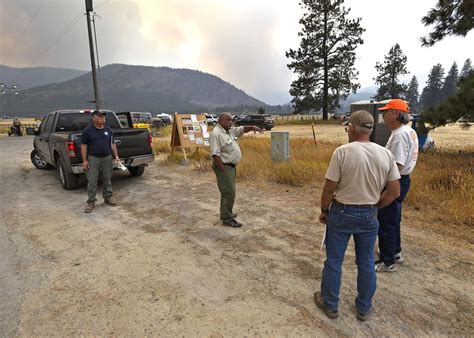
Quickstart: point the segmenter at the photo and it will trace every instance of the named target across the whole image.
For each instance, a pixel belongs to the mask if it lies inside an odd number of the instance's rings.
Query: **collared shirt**
[[[232,128],[227,131],[219,124],[217,124],[211,133],[209,142],[210,146],[210,152],[211,156],[216,155],[221,157],[223,163],[227,163],[237,165],[240,161],[242,156],[240,148],[237,142],[238,138],[244,133],[244,128],[243,126],[235,128]]]

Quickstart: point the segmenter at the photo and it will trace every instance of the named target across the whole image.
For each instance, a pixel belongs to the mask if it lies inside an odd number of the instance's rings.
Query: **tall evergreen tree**
[[[426,122],[430,123],[433,128],[458,121],[462,116],[468,121],[474,119],[474,73],[472,73],[468,76],[460,79],[457,92],[439,105],[424,111],[423,115]],[[464,127],[469,128],[470,124],[466,122]]]
[[[388,54],[386,55],[383,63],[377,62],[375,67],[378,73],[378,77],[374,78],[375,82],[379,87],[375,96],[373,97],[377,100],[382,100],[394,98],[405,98],[407,89],[407,85],[400,82],[398,78],[402,75],[409,74],[406,67],[407,58],[403,53],[398,42],[390,49]]]
[[[456,62],[454,62],[448,73],[448,74],[445,79],[442,91],[442,99],[443,101],[449,97],[455,94],[459,76],[458,73],[458,68]]]
[[[360,18],[352,19],[346,18],[350,10],[343,7],[343,0],[301,0],[301,5],[305,12],[299,23],[304,27],[298,35],[302,37],[300,47],[296,50],[290,49],[285,55],[293,61],[287,66],[298,74],[298,79],[292,82],[290,90],[295,113],[305,113],[313,110],[317,111],[323,109],[323,119],[328,120],[328,113],[333,113],[339,106],[340,99],[345,99],[350,92],[355,92],[360,86],[356,82],[358,74],[354,67],[355,59],[355,50],[359,44],[363,43],[361,36],[364,30],[360,24]]]
[[[406,99],[408,102],[410,107],[410,111],[413,113],[417,113],[419,110],[419,92],[418,90],[419,84],[417,79],[416,76],[413,76],[408,86],[407,92],[406,95]]]
[[[468,57],[465,62],[461,71],[460,76],[461,79],[464,78],[468,77],[473,71],[471,61]]]
[[[465,36],[469,31],[474,28],[474,1],[470,0],[438,0],[437,5],[428,12],[427,15],[422,18],[422,22],[425,26],[434,25],[434,30],[426,37],[421,38],[422,46],[431,46],[445,37],[449,35]]]
[[[437,64],[432,68],[428,77],[427,84],[423,90],[420,99],[420,104],[422,109],[425,110],[434,107],[440,103],[443,99],[442,93],[443,85],[444,70],[441,64]]]

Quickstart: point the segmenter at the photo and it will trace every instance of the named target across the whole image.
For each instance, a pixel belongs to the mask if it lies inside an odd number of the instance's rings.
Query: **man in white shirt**
[[[334,151],[326,174],[326,178],[321,197],[321,213],[319,219],[321,223],[327,224],[326,239],[326,252],[327,258],[324,264],[321,283],[321,290],[314,294],[314,302],[329,318],[334,319],[338,317],[339,290],[341,283],[342,264],[347,246],[352,235],[354,239],[358,273],[357,280],[356,315],[359,320],[364,321],[368,319],[372,310],[372,299],[376,289],[376,274],[374,268],[374,249],[379,227],[377,219],[377,210],[391,203],[399,194],[399,181],[400,176],[392,154],[385,148],[369,140],[370,134],[374,126],[374,121],[372,115],[366,111],[358,111],[351,114],[346,130],[349,138],[349,143],[339,147]]]
[[[400,99],[392,99],[383,107],[378,109],[383,112],[383,118],[385,123],[392,131],[391,135],[385,147],[392,152],[400,172],[400,196],[388,206],[378,211],[378,219],[380,224],[379,233],[379,258],[376,264],[376,272],[392,272],[396,271],[396,267],[395,263],[402,263],[400,227],[402,203],[408,193],[410,186],[410,176],[416,165],[419,148],[418,138],[416,132],[412,128],[407,125],[410,120],[409,115],[409,108],[406,102]]]
[[[236,189],[235,190],[236,167],[242,157],[240,148],[237,142],[238,138],[244,134],[250,131],[258,132],[263,134],[262,130],[255,126],[248,126],[232,127],[233,120],[230,114],[224,113],[219,116],[217,125],[213,130],[210,136],[210,152],[213,159],[212,167],[216,175],[218,187],[221,194],[220,209],[220,218],[225,226],[234,227],[240,227],[243,225],[235,220],[236,216],[233,212],[233,207]]]

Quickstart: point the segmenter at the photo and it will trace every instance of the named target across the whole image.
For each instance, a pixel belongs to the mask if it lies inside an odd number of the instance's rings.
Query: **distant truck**
[[[92,122],[91,110],[61,110],[49,113],[44,117],[38,130],[31,128],[26,129],[29,135],[36,135],[33,142],[34,148],[29,156],[34,166],[39,169],[57,169],[59,180],[64,189],[69,190],[77,188],[79,175],[84,174],[82,166],[82,158],[80,152],[82,131]],[[140,176],[144,173],[145,167],[154,160],[154,154],[152,148],[152,137],[147,129],[123,128],[116,114],[112,111],[102,110],[106,116],[106,125],[112,129],[114,134],[114,141],[117,146],[120,158],[132,176]],[[132,125],[130,113],[119,114],[121,120],[128,120],[128,125]]]
[[[236,126],[243,126],[254,125],[262,129],[269,130],[271,130],[275,125],[275,123],[271,115],[267,114],[257,114],[253,115],[243,115],[236,117],[234,122]]]

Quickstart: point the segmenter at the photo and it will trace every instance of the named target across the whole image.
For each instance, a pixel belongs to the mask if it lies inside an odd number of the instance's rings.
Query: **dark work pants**
[[[87,203],[93,203],[96,201],[96,197],[97,185],[99,177],[99,174],[101,171],[103,183],[103,196],[104,200],[108,200],[113,196],[111,180],[113,169],[113,164],[112,155],[105,157],[97,157],[90,155],[88,157],[90,167],[86,174],[88,182],[87,189],[88,194],[88,198]]]
[[[401,252],[401,243],[400,228],[402,204],[410,188],[410,179],[409,175],[402,175],[400,182],[400,196],[389,205],[387,207],[383,208],[378,211],[378,219],[380,224],[379,231],[379,245],[380,259],[388,266],[394,264],[396,254]]]
[[[235,197],[236,191],[235,184],[236,172],[236,168],[228,165],[224,165],[224,172],[219,169],[214,163],[212,167],[216,175],[218,187],[221,194],[220,207],[220,219],[224,222],[229,222],[233,217],[233,208]]]

